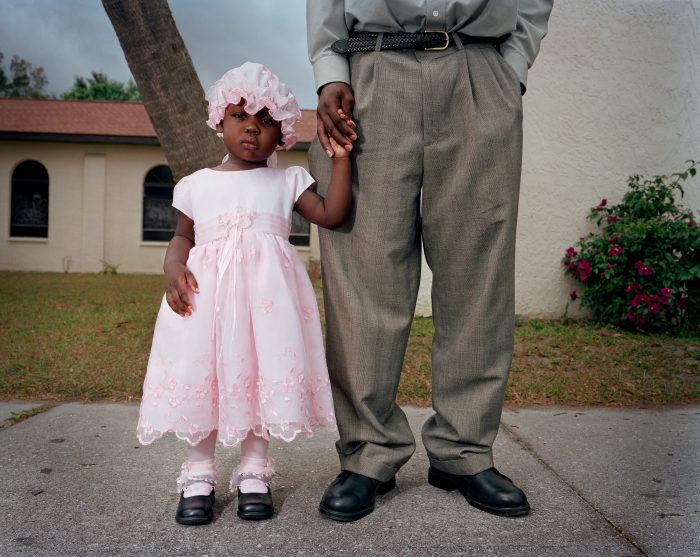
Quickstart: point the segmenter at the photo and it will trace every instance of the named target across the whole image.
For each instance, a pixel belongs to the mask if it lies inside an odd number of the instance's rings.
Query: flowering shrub
[[[628,190],[619,204],[610,206],[605,198],[589,213],[588,220],[595,222],[599,229],[598,233],[591,233],[566,249],[562,262],[565,272],[586,286],[582,293],[570,292],[570,300],[580,299],[583,306],[589,308],[597,320],[631,328],[662,332],[697,334],[700,330],[700,228],[693,212],[677,204],[676,196],[683,197],[682,182],[695,175],[698,162],[691,161],[684,171],[668,176],[645,177],[637,175],[628,178]]]

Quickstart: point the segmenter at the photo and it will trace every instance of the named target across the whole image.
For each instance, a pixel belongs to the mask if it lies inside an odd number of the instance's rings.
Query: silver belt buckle
[[[439,51],[446,50],[449,45],[449,35],[446,31],[438,30],[433,30],[427,29],[423,33],[439,34],[443,36],[445,40],[445,44],[443,46],[427,48],[423,49],[426,51]]]

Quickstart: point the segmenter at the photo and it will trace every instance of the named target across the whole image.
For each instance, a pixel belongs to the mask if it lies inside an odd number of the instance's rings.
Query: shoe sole
[[[366,516],[373,512],[375,508],[374,504],[364,509],[350,513],[342,513],[325,507],[322,502],[319,506],[319,511],[321,515],[338,522],[351,522],[357,520]],[[377,490],[377,495],[383,495],[389,492],[395,488],[396,484],[395,477],[390,480],[380,485]]]
[[[526,516],[530,511],[530,507],[528,503],[522,506],[505,508],[501,507],[492,507],[484,504],[471,498],[468,492],[464,490],[457,484],[448,478],[437,473],[433,469],[429,469],[428,478],[428,483],[433,486],[449,492],[457,490],[461,493],[470,505],[482,511],[499,516],[508,517]]]
[[[175,521],[179,524],[189,526],[193,526],[209,524],[212,521],[213,517],[205,518],[204,519],[200,518],[184,518],[176,517]]]
[[[270,519],[273,515],[275,511],[259,513],[245,513],[237,512],[237,515],[240,519],[252,521]]]

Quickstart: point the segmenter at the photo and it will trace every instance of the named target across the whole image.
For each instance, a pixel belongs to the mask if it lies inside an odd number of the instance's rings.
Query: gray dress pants
[[[353,154],[353,203],[349,217],[339,229],[320,231],[326,324],[327,356],[340,435],[337,446],[342,468],[386,482],[412,455],[416,444],[404,414],[395,400],[420,280],[421,240],[433,275],[432,300],[435,331],[432,349],[432,386],[434,415],[423,425],[422,436],[432,466],[449,473],[474,474],[492,466],[492,445],[497,433],[512,354],[514,326],[514,248],[522,153],[522,106],[519,79],[491,44],[459,45],[440,52],[402,50],[351,54],[351,82],[356,100],[354,113],[359,135]],[[316,139],[309,154],[310,169],[323,196],[330,176],[330,163]]]

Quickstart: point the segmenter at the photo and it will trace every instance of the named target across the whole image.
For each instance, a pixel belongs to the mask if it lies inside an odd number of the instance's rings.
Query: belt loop
[[[456,46],[457,46],[458,50],[464,50],[464,46],[462,42],[458,32],[453,32],[452,35],[454,41]]]
[[[384,32],[380,32],[378,33],[377,34],[377,39],[375,49],[375,51],[381,51],[382,42],[384,34]]]

